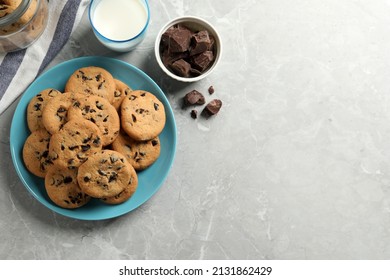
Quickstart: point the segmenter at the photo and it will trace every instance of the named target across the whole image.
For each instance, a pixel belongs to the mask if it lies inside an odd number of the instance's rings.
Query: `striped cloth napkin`
[[[26,49],[20,51],[9,53],[0,53],[0,115],[21,95],[30,84],[45,68],[62,48],[69,38],[72,32],[78,24],[89,2],[88,0],[64,0],[59,1],[49,1],[49,15],[47,27],[41,37],[32,45]]]

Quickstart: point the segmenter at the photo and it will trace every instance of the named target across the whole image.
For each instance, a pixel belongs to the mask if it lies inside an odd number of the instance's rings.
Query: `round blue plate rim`
[[[42,204],[51,210],[61,215],[71,218],[82,220],[103,220],[118,217],[132,211],[150,199],[161,187],[165,181],[173,164],[176,152],[177,138],[177,130],[174,115],[168,100],[164,93],[161,89],[148,75],[138,68],[124,61],[113,58],[101,56],[86,56],[65,61],[54,66],[39,75],[24,92],[15,110],[11,125],[10,136],[10,145],[12,161],[18,175],[27,190]],[[114,77],[126,83],[133,89],[141,89],[149,91],[155,94],[164,105],[166,114],[166,124],[160,136],[161,148],[161,153],[159,159],[151,166],[145,170],[138,173],[139,183],[136,193],[127,201],[118,205],[110,205],[102,203],[96,199],[84,206],[76,209],[65,209],[58,206],[51,202],[47,196],[44,189],[44,180],[33,175],[27,170],[23,162],[22,153],[23,143],[30,133],[27,126],[26,115],[27,106],[32,97],[45,88],[56,88],[62,91],[69,73],[71,74],[78,69],[86,66],[97,66],[107,69]],[[59,79],[52,79],[55,77]]]

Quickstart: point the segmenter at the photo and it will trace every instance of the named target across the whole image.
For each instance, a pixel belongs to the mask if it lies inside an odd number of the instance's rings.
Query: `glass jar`
[[[0,0],[0,52],[10,52],[20,50],[26,48],[31,45],[34,41],[38,39],[43,32],[47,24],[48,14],[48,5],[47,0]]]

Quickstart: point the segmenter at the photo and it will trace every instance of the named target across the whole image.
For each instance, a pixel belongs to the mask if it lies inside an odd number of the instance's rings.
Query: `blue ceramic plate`
[[[176,126],[173,113],[169,103],[163,92],[155,82],[143,72],[137,68],[123,61],[105,57],[81,57],[59,64],[48,70],[37,78],[28,88],[23,95],[17,107],[12,120],[10,136],[10,144],[13,163],[20,178],[27,189],[37,200],[50,209],[60,214],[73,218],[84,220],[99,220],[113,218],[129,212],[136,208],[148,200],[161,186],[165,180],[168,174],[173,162],[176,150]],[[92,200],[86,205],[77,209],[70,210],[61,208],[52,203],[46,193],[44,185],[44,180],[35,176],[28,171],[23,163],[22,152],[23,146],[26,139],[30,133],[27,125],[26,116],[26,112],[28,104],[32,97],[41,91],[47,88],[55,88],[63,92],[66,81],[75,70],[86,66],[98,66],[106,69],[116,78],[123,81],[133,89],[141,89],[146,90],[154,94],[164,104],[166,113],[166,124],[164,129],[160,135],[161,151],[160,156],[154,164],[145,170],[138,173],[139,184],[136,193],[127,201],[118,205],[109,205],[102,203],[96,199]]]

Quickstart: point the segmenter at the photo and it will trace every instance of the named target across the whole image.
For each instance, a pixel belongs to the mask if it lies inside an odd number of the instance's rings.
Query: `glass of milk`
[[[147,0],[91,0],[89,8],[89,18],[95,35],[100,42],[107,47],[113,50],[121,52],[126,52],[135,48],[144,39],[150,18],[150,13]]]

